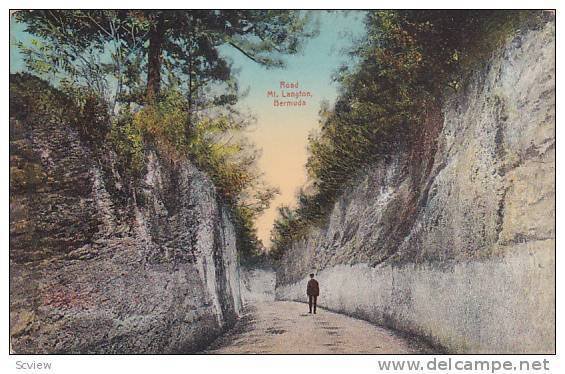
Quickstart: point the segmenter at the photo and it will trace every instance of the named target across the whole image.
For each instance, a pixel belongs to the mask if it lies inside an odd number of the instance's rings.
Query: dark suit
[[[315,314],[316,312],[317,297],[319,296],[319,286],[318,282],[314,279],[313,278],[309,280],[307,287],[307,294],[309,298],[309,312],[312,313],[312,306]]]

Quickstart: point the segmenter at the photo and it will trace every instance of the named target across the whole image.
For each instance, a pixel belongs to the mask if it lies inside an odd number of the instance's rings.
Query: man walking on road
[[[312,306],[313,308],[313,313],[316,314],[316,310],[317,298],[319,295],[319,286],[318,282],[314,279],[314,275],[312,272],[310,275],[310,279],[307,285],[307,293],[309,300],[309,313],[312,313]]]

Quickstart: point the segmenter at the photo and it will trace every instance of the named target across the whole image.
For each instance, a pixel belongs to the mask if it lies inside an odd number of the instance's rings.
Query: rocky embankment
[[[276,275],[274,270],[269,266],[257,266],[255,267],[243,267],[240,269],[241,285],[241,292],[244,303],[266,302],[275,301],[275,289]]]
[[[43,109],[25,102],[36,93],[18,92],[17,78],[11,88],[10,153],[10,331],[12,352],[17,353],[186,353],[201,349],[234,322],[241,307],[235,233],[227,209],[220,203],[211,180],[188,161],[170,161],[155,151],[146,150],[144,174],[133,182],[123,177],[116,165],[116,156],[103,145],[94,146],[83,140],[75,128],[57,119],[38,115]]]
[[[452,352],[467,353],[553,353],[555,349],[555,23],[549,23],[538,30],[528,31],[508,42],[506,47],[496,52],[488,63],[469,78],[462,90],[448,95],[444,107],[427,113],[420,144],[371,167],[369,171],[344,190],[324,227],[313,228],[305,239],[295,243],[284,256],[277,273],[276,298],[283,300],[303,300],[306,278],[311,269],[317,269],[321,287],[320,306],[423,336]]]

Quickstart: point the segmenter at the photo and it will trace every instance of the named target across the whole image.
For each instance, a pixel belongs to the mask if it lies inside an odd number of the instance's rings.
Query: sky
[[[339,66],[347,60],[342,51],[352,46],[352,43],[364,33],[363,12],[359,11],[312,11],[319,24],[320,32],[318,36],[307,40],[301,53],[285,57],[285,68],[267,69],[250,60],[234,49],[227,47],[221,49],[221,53],[232,60],[235,68],[239,70],[238,79],[242,91],[249,89],[248,95],[240,100],[238,106],[243,110],[253,115],[257,120],[248,132],[248,136],[263,152],[258,164],[268,184],[279,188],[280,193],[273,201],[270,208],[259,217],[256,223],[259,238],[268,247],[271,228],[276,215],[276,208],[282,204],[293,206],[297,190],[306,182],[307,138],[309,133],[318,126],[318,110],[323,99],[333,103],[337,96],[338,88],[332,79]],[[278,107],[273,105],[274,97],[267,97],[267,91],[274,91],[281,96],[280,81],[298,84],[298,88],[284,91],[310,91],[311,97],[304,98],[306,105],[302,106]],[[24,26],[11,21],[10,38],[11,42],[10,55],[10,72],[20,71],[24,69],[21,57],[14,45],[15,40],[29,40],[29,36],[24,31]]]
[[[340,12],[315,11],[320,24],[320,32],[318,36],[307,41],[301,54],[285,57],[286,65],[284,69],[266,69],[260,66],[232,50],[228,54],[233,58],[234,66],[241,69],[238,80],[242,88],[249,87],[249,95],[239,102],[240,108],[249,108],[258,120],[249,136],[262,151],[259,166],[265,174],[266,181],[280,189],[280,193],[271,204],[270,208],[263,213],[256,222],[259,237],[268,247],[271,228],[277,212],[276,208],[282,204],[293,205],[297,190],[306,182],[307,138],[309,133],[318,126],[318,113],[322,100],[335,101],[338,91],[337,85],[332,82],[332,77],[342,63],[347,61],[342,51],[350,47],[355,39],[359,38],[364,32],[363,15],[360,11]],[[267,97],[267,91],[271,90],[280,91],[280,81],[297,82],[300,90],[311,92],[312,97],[305,100],[307,104],[301,107],[273,107],[273,98]]]

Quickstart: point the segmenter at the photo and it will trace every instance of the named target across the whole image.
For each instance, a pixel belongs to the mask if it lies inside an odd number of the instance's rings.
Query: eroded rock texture
[[[326,226],[312,230],[305,240],[295,243],[285,255],[277,274],[277,299],[303,300],[307,275],[312,268],[318,269],[321,291],[319,305],[425,336],[453,352],[530,353],[550,353],[555,351],[555,271],[555,23],[549,23],[539,30],[530,31],[512,40],[469,80],[464,91],[449,96],[442,110],[423,113],[427,119],[420,144],[374,166],[361,178],[348,187],[335,205]]]
[[[237,317],[241,307],[235,233],[227,209],[222,206],[208,177],[187,161],[171,162],[154,151],[146,151],[144,176],[133,182],[122,177],[115,164],[115,155],[110,151],[93,147],[83,140],[74,128],[53,118],[34,115],[30,113],[11,113],[10,132],[11,182],[10,189],[10,321],[11,349],[16,353],[174,353],[195,351],[212,340]],[[13,100],[23,100],[17,92],[10,92]]]

